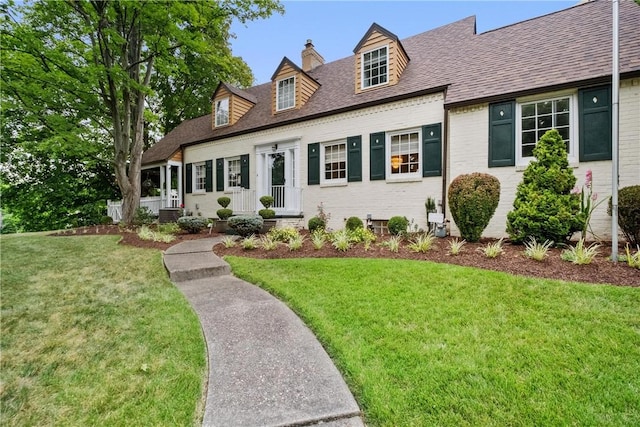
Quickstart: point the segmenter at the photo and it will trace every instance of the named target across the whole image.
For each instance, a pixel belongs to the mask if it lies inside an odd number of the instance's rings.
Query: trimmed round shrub
[[[258,214],[264,219],[270,219],[274,218],[276,214],[274,210],[267,208],[259,210]]]
[[[310,218],[308,222],[308,228],[311,233],[312,233],[317,230],[323,230],[326,228],[326,224],[324,220],[319,217],[315,216],[311,218]]]
[[[640,245],[640,185],[626,187],[620,188],[618,192],[618,223],[628,242],[633,245]],[[610,216],[612,213],[612,204],[610,197],[608,211]]]
[[[565,143],[559,133],[555,130],[550,130],[545,133],[537,143],[533,151],[535,159],[529,163],[523,174],[522,180],[518,185],[512,211],[507,214],[507,231],[513,243],[522,243],[531,239],[541,242],[548,240],[560,244],[565,242],[577,231],[582,231],[587,218],[580,210],[581,197],[577,194],[571,194],[576,182],[573,170],[569,167]]]
[[[268,209],[273,205],[274,201],[274,197],[269,195],[261,196],[259,200],[264,207],[266,209]]]
[[[494,214],[500,198],[500,182],[496,177],[483,173],[472,173],[458,176],[449,184],[448,195],[449,208],[455,223],[460,231],[461,237],[470,242],[477,242]]]
[[[254,215],[240,215],[232,217],[228,220],[228,226],[241,236],[247,237],[253,234],[258,234],[261,230],[264,224],[264,221],[262,217]]]
[[[177,223],[180,228],[181,229],[191,234],[197,234],[202,230],[207,227],[207,220],[201,217],[188,216],[185,216],[178,218]]]
[[[347,219],[345,227],[348,231],[353,231],[359,228],[364,228],[364,226],[363,222],[360,218],[351,216]]]
[[[394,216],[389,219],[388,224],[388,228],[389,232],[393,235],[401,235],[406,233],[409,222],[407,218],[403,216]]]
[[[227,220],[233,213],[234,212],[230,209],[223,208],[216,211],[216,213],[219,219],[222,220]]]
[[[226,196],[222,196],[217,199],[218,204],[224,208],[226,209],[229,205],[231,201],[231,199],[230,198]]]
[[[115,222],[113,222],[113,218],[110,216],[105,216],[102,216],[100,222],[101,225],[111,225]]]

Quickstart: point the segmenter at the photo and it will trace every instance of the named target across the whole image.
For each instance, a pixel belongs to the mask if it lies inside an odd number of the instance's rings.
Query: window
[[[323,145],[324,172],[323,177],[323,181],[332,183],[341,182],[346,182],[347,174],[347,151],[345,142],[334,143],[336,142]]]
[[[221,126],[229,124],[229,98],[225,98],[215,101],[215,126]]]
[[[390,169],[390,178],[396,178],[421,176],[420,171],[421,143],[421,134],[420,130],[411,130],[389,134],[389,150],[388,154]]]
[[[242,183],[241,180],[241,161],[239,157],[226,160],[227,166],[227,171],[226,178],[227,176],[226,188],[231,188],[240,187]]]
[[[295,107],[295,76],[288,78],[284,79],[277,82],[277,111],[279,111]]]
[[[194,166],[195,171],[194,176],[194,181],[193,185],[194,189],[194,192],[202,192],[206,191],[206,166],[204,161],[200,163],[195,163]]]
[[[518,105],[519,118],[517,135],[518,141],[517,150],[517,156],[520,164],[527,164],[533,157],[533,150],[538,140],[550,129],[556,129],[564,140],[570,160],[576,158],[575,153],[573,136],[577,127],[573,122],[573,105],[575,101],[573,95],[524,103]]]
[[[386,84],[388,80],[387,53],[387,46],[361,54],[362,56],[362,87],[367,88],[376,86]]]

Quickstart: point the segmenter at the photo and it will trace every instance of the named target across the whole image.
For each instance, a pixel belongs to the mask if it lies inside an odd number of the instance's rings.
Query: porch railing
[[[162,197],[158,196],[152,197],[144,197],[140,199],[140,207],[147,207],[155,215],[159,215],[159,212],[162,207],[163,201]],[[107,215],[113,219],[114,223],[119,223],[122,219],[122,200],[115,201],[107,200]],[[167,204],[171,207],[179,207],[177,197],[171,197]]]
[[[251,214],[257,212],[256,207],[256,191],[254,190],[241,188],[239,189],[234,189],[231,198],[231,207],[232,211],[236,214]]]

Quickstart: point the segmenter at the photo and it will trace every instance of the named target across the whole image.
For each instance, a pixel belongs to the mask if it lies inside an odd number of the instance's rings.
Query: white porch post
[[[177,192],[178,190],[178,204],[179,206],[183,204],[184,204],[183,197],[183,181],[182,183],[183,178],[182,165],[181,163],[177,165],[177,172],[178,176],[177,177],[178,187]]]
[[[165,192],[166,198],[164,202],[164,207],[171,207],[171,183],[172,179],[171,172],[171,166],[168,162],[165,166],[164,170],[164,174],[166,178],[165,181]]]
[[[161,166],[159,167],[160,173],[160,181],[161,201],[160,208],[164,208],[166,206],[166,202],[168,195],[163,191],[162,186],[163,183],[166,183],[166,176],[165,169]]]

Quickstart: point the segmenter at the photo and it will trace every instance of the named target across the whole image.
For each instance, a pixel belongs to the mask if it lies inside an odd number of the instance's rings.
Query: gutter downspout
[[[441,200],[442,212],[446,219],[446,204],[448,176],[448,147],[449,143],[448,139],[449,129],[449,110],[445,106],[444,113],[444,120],[443,124],[442,137],[443,142],[442,165],[442,198]]]

